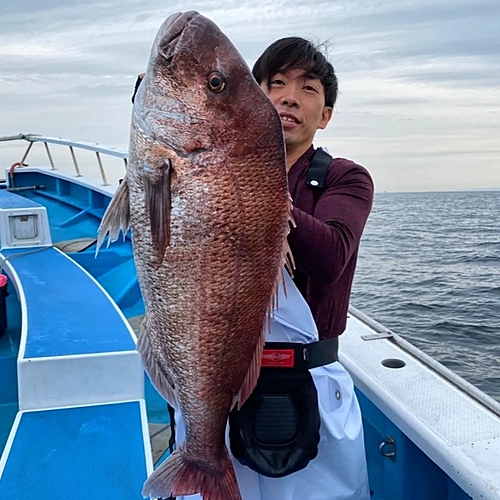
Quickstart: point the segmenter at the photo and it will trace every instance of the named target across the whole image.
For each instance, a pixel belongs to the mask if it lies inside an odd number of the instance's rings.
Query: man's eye
[[[282,80],[276,79],[270,82],[271,85],[281,85],[285,83]]]
[[[317,93],[318,92],[316,88],[312,86],[307,85],[303,87],[305,90],[312,91]]]

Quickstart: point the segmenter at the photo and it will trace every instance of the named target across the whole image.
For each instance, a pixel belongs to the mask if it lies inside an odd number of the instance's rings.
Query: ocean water
[[[500,191],[478,192],[406,193],[381,193],[376,195],[372,212],[363,235],[351,300],[352,304],[439,361],[500,402]]]

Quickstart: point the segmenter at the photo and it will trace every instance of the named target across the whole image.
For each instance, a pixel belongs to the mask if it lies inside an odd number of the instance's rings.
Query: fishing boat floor
[[[168,457],[169,443],[170,438],[171,434],[171,430],[169,425],[161,424],[157,424],[149,423],[149,430],[153,462],[155,465],[167,457]]]
[[[11,403],[9,404],[0,404],[0,457],[2,454],[4,449],[18,410],[18,403]]]
[[[147,470],[143,434],[136,429],[141,429],[143,419],[140,401],[104,405],[21,412],[17,416],[14,428],[6,448],[6,461],[0,483],[0,498],[22,499],[28,495],[38,498],[70,498],[74,500],[87,500],[90,494],[92,498],[114,498],[135,500],[148,474]],[[99,492],[97,497],[90,492]]]

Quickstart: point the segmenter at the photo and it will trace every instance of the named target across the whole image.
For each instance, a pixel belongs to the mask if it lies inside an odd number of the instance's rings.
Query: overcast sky
[[[78,1],[74,6],[63,0],[2,0],[0,22],[0,136],[27,132],[90,141],[127,149],[131,107],[130,99],[137,74],[145,69],[155,34],[166,17],[179,10],[196,10],[215,21],[233,42],[250,66],[271,42],[283,36],[297,35],[331,42],[330,59],[336,69],[340,83],[340,93],[334,116],[327,130],[317,135],[316,145],[326,145],[332,154],[349,158],[367,167],[373,176],[378,191],[418,191],[500,187],[500,0],[338,0],[214,1],[128,0]]]

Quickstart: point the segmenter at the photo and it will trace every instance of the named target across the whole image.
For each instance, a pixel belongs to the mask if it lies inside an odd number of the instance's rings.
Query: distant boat
[[[127,152],[94,144],[29,134],[0,138],[0,141],[26,141],[28,147],[22,158],[2,158],[7,178],[0,188],[0,264],[4,277],[0,283],[0,499],[72,500],[104,498],[126,500],[140,500],[143,481],[168,454],[169,418],[166,404],[148,381],[135,348],[137,330],[145,310],[135,271],[130,234],[95,256],[96,232],[116,185],[109,185],[101,157],[109,155],[122,159],[126,168]],[[420,499],[425,500],[500,499],[500,404],[371,318],[351,306],[347,329],[340,339],[340,359],[353,378],[362,410],[372,498],[385,500]],[[95,154],[101,180],[81,175],[75,151],[84,149]],[[47,165],[22,167],[34,143],[42,143],[47,152]],[[69,148],[74,170],[65,164],[54,164],[51,147]]]

